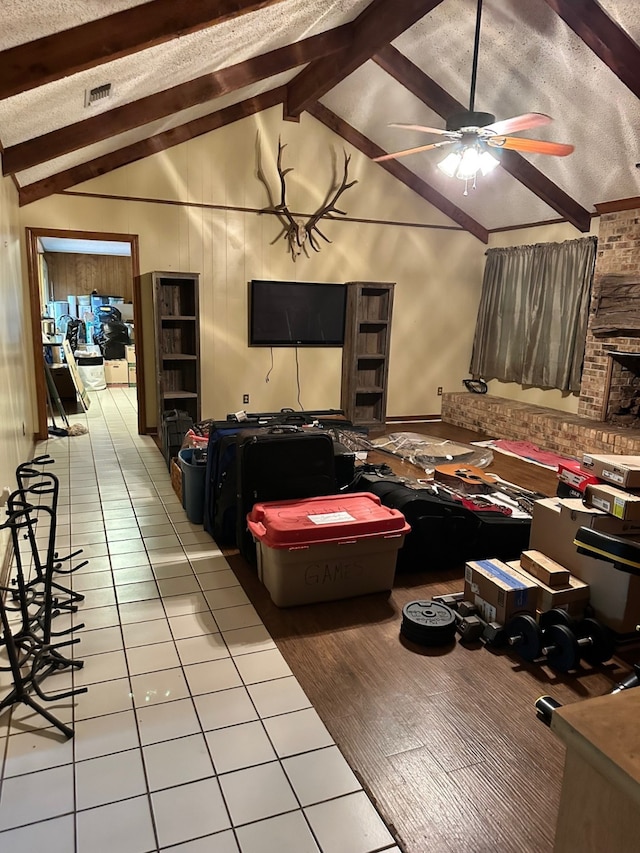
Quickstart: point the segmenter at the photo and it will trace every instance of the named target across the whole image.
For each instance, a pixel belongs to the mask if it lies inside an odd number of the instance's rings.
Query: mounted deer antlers
[[[274,239],[271,245],[283,236],[287,241],[294,262],[304,251],[305,256],[310,257],[307,248],[308,243],[315,252],[320,252],[321,246],[316,238],[316,234],[328,243],[332,242],[321,231],[317,224],[323,217],[334,218],[331,214],[346,215],[346,212],[337,208],[336,204],[340,196],[347,190],[356,184],[357,180],[347,183],[350,158],[344,151],[344,172],[343,179],[331,198],[315,213],[305,220],[302,216],[291,213],[286,202],[286,176],[293,168],[282,169],[282,154],[285,147],[279,138],[278,147],[277,167],[281,186],[281,198],[279,204],[275,204],[267,181],[264,175],[259,158],[258,163],[257,176],[264,184],[267,190],[270,206],[260,211],[262,213],[274,213],[283,228]]]

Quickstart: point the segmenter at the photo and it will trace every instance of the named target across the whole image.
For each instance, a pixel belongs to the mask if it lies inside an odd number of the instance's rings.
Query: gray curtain
[[[470,368],[473,376],[571,392],[579,391],[588,317],[590,291],[594,268],[597,240],[595,236],[571,241],[488,250]]]

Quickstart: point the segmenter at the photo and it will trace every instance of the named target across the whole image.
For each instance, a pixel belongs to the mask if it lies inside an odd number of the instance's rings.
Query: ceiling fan
[[[456,177],[465,181],[465,195],[467,195],[467,182],[473,180],[473,188],[478,170],[485,176],[500,163],[491,150],[505,149],[558,156],[566,156],[574,151],[573,145],[534,139],[522,138],[506,135],[548,124],[553,120],[543,113],[527,113],[500,121],[492,114],[474,110],[482,9],[483,0],[478,0],[469,105],[469,110],[456,113],[448,118],[446,129],[433,128],[414,124],[392,123],[388,126],[443,136],[444,140],[372,158],[377,162],[399,158],[412,154],[453,145],[454,147],[442,161],[437,164],[439,169],[450,177]]]

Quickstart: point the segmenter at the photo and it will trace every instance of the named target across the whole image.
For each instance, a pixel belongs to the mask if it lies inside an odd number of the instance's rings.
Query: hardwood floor
[[[462,589],[463,566],[445,572],[427,564],[424,572],[397,574],[393,591],[348,600],[281,609],[274,606],[255,573],[237,554],[228,556],[243,585],[290,666],[355,772],[371,795],[405,853],[549,853],[552,849],[565,750],[548,728],[536,719],[533,702],[546,692],[565,704],[607,692],[629,670],[619,660],[566,677],[540,665],[526,664],[505,652],[493,652],[478,644],[467,648],[457,642],[445,648],[424,648],[404,641],[399,635],[402,607],[407,601]],[[556,491],[554,472],[498,453],[491,468],[506,479],[551,495]],[[467,442],[483,437],[477,434],[438,423],[393,425],[389,431],[421,432]]]

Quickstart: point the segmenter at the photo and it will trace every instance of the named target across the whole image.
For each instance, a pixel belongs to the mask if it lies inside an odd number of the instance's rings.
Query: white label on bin
[[[339,511],[337,512],[314,515],[307,515],[308,519],[313,523],[319,525],[354,521],[357,520],[345,511]]]

